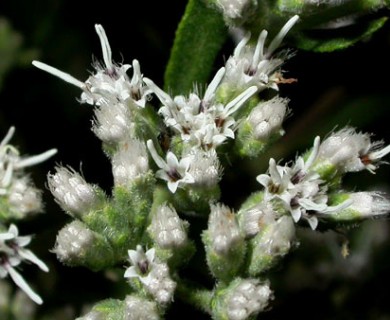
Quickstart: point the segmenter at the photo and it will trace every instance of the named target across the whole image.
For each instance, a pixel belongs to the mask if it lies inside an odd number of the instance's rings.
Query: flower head
[[[147,84],[160,100],[163,105],[158,112],[164,117],[165,125],[180,134],[182,140],[188,143],[192,146],[200,147],[206,150],[217,147],[221,144],[228,138],[234,139],[234,131],[236,127],[236,121],[232,115],[242,106],[255,94],[257,90],[254,86],[250,87],[226,104],[219,103],[216,98],[216,92],[225,74],[225,68],[220,68],[208,86],[202,99],[197,93],[193,92],[187,97],[183,96],[177,96],[173,98],[159,88],[149,79],[144,79]]]
[[[332,134],[320,144],[318,159],[324,161],[336,166],[341,173],[348,172],[356,172],[366,169],[372,173],[375,173],[375,170],[383,157],[390,153],[390,146],[382,147],[384,142],[380,141],[372,142],[369,134],[357,132],[352,128],[346,128]]]
[[[40,191],[34,187],[29,177],[25,174],[23,168],[34,165],[42,162],[53,156],[58,151],[54,149],[49,150],[41,154],[28,157],[22,157],[17,149],[9,143],[15,131],[15,127],[11,127],[5,137],[0,144],[0,197],[6,198],[9,206],[9,213],[4,213],[5,216],[9,216],[15,218],[21,218],[30,213],[35,213],[41,211],[42,205]]]
[[[132,105],[143,108],[150,92],[143,83],[138,60],[133,60],[133,76],[130,81],[126,71],[132,67],[128,64],[120,65],[116,65],[112,60],[112,52],[105,32],[103,28],[100,24],[96,24],[95,29],[99,37],[102,49],[104,65],[95,64],[96,73],[92,75],[84,82],[80,81],[68,74],[55,68],[38,61],[33,61],[33,65],[60,78],[65,81],[78,87],[83,90],[81,97],[81,102],[83,102],[94,105],[110,104],[114,102],[118,102],[125,105]]]
[[[41,260],[29,249],[25,248],[31,242],[31,236],[19,236],[18,228],[13,224],[11,224],[7,232],[0,232],[0,278],[5,278],[8,274],[19,288],[20,287],[31,299],[38,304],[42,304],[42,299],[31,288],[19,273],[15,269],[21,262],[26,261],[30,262],[38,266],[43,271],[48,272],[49,270],[45,263]]]
[[[276,58],[272,58],[274,51],[279,47],[286,35],[299,19],[299,16],[294,16],[287,22],[276,36],[265,49],[265,43],[268,33],[265,29],[261,32],[255,47],[248,44],[250,39],[250,34],[247,34],[236,47],[233,55],[226,61],[226,74],[224,82],[240,88],[247,88],[254,85],[260,90],[269,87],[278,91],[278,82],[282,82],[287,80],[280,79],[278,68],[283,64],[284,60],[282,56]]]
[[[173,296],[173,293],[176,287],[176,283],[170,278],[168,265],[158,261],[155,256],[155,249],[150,249],[145,253],[142,246],[138,245],[136,250],[128,250],[129,258],[132,265],[125,271],[124,277],[129,278],[137,278],[142,283],[145,288],[156,300],[159,304],[165,304],[171,301]]]
[[[178,187],[187,184],[191,184],[195,181],[192,175],[188,172],[193,159],[190,155],[183,158],[179,161],[175,155],[172,152],[168,151],[165,161],[159,156],[155,148],[152,140],[147,140],[147,146],[153,159],[157,165],[161,169],[156,172],[156,176],[161,179],[167,181],[168,189],[173,193],[175,193]]]
[[[100,201],[96,187],[87,183],[82,176],[70,168],[62,167],[58,166],[55,174],[48,174],[48,184],[51,191],[59,205],[66,211],[72,214],[80,215],[85,214],[90,210],[95,208],[100,202]]]

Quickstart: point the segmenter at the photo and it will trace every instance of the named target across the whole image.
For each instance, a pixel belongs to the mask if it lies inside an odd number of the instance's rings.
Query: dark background
[[[3,137],[11,125],[17,126],[13,144],[19,146],[23,154],[36,154],[55,147],[60,151],[53,159],[30,170],[36,185],[44,191],[46,213],[19,225],[23,234],[36,233],[32,247],[38,255],[50,265],[52,273],[47,275],[28,267],[23,272],[30,283],[34,282],[46,302],[39,310],[39,315],[46,315],[57,310],[63,319],[72,319],[74,313],[79,314],[84,304],[111,297],[120,297],[105,275],[80,268],[63,267],[49,251],[54,245],[56,233],[69,219],[53,201],[46,187],[46,173],[53,170],[56,163],[81,168],[87,181],[100,184],[109,194],[112,182],[109,162],[101,151],[100,143],[90,130],[93,111],[91,106],[79,104],[76,100],[80,93],[78,89],[31,66],[28,61],[18,61],[5,75],[0,93],[0,130]],[[280,94],[291,99],[292,115],[285,121],[286,136],[273,146],[262,159],[243,163],[242,168],[226,169],[223,184],[226,199],[236,199],[229,205],[238,206],[247,194],[259,187],[253,177],[265,170],[269,157],[292,159],[296,153],[309,147],[317,133],[323,136],[333,129],[349,125],[356,126],[363,131],[374,132],[376,137],[390,143],[389,109],[390,105],[390,62],[390,26],[388,24],[370,39],[344,51],[325,54],[297,51],[295,56],[285,64],[286,76],[299,79],[296,84],[281,87]],[[58,0],[20,1],[3,1],[0,5],[0,17],[5,18],[20,35],[23,50],[33,50],[33,57],[69,73],[82,81],[88,77],[93,59],[102,59],[100,44],[93,25],[98,22],[104,26],[112,48],[114,61],[129,63],[135,58],[140,61],[142,73],[162,86],[164,70],[177,26],[185,7],[185,1],[178,0],[149,2],[111,1],[102,5],[89,0],[81,2]],[[390,252],[389,221],[382,220],[365,223],[361,228],[350,230],[351,254],[347,260],[341,257],[339,244],[342,237],[333,233],[316,234],[304,230],[300,235],[301,245],[272,276],[272,284],[275,294],[272,310],[261,316],[265,319],[280,319],[286,316],[292,317],[324,319],[390,319],[389,294]],[[374,176],[366,172],[347,177],[345,187],[352,190],[389,189],[390,166],[383,166]],[[175,300],[176,306],[168,313],[167,319],[179,318],[188,311],[188,307]],[[233,44],[228,41],[219,59],[219,67],[232,51]],[[208,318],[199,314],[196,319]]]

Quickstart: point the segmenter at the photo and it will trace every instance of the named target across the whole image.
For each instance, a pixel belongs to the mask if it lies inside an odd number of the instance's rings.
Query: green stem
[[[184,95],[189,93],[193,89],[194,83],[198,83],[203,84],[207,82],[216,57],[227,37],[227,31],[221,14],[212,8],[208,7],[202,0],[189,0],[186,10],[177,30],[175,39],[165,74],[165,90],[170,92],[173,95]]]
[[[199,309],[211,315],[211,303],[213,296],[213,292],[209,290],[202,288],[191,283],[186,280],[181,279],[181,280],[177,282],[176,294],[178,298],[187,303],[194,306]]]

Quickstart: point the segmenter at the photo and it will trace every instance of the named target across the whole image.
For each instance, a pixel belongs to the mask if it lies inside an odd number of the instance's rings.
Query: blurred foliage
[[[104,6],[98,6],[95,1],[87,0],[82,3],[62,0],[26,1],[2,1],[0,8],[0,123],[2,137],[12,124],[17,128],[15,139],[23,153],[36,154],[53,147],[59,148],[59,152],[55,159],[34,168],[32,175],[37,187],[45,190],[46,213],[19,226],[22,234],[36,234],[31,249],[49,265],[51,272],[43,275],[28,266],[23,270],[23,274],[42,296],[45,303],[36,310],[35,319],[71,320],[95,302],[107,297],[120,298],[123,292],[116,272],[105,274],[92,272],[82,268],[68,268],[61,265],[50,251],[54,244],[56,233],[68,220],[45,188],[47,171],[52,171],[56,161],[78,168],[80,165],[87,180],[101,185],[109,194],[112,181],[108,160],[101,154],[99,142],[90,130],[92,109],[77,102],[78,90],[40,71],[27,67],[33,57],[70,73],[81,80],[87,79],[92,59],[101,60],[100,45],[93,27],[95,23],[101,23],[107,32],[115,60],[130,62],[134,57],[140,61],[143,74],[161,85],[177,26],[185,9],[185,1],[180,0],[148,2],[140,2],[129,10],[122,1],[114,0]],[[286,76],[299,79],[297,83],[280,87],[280,94],[290,99],[291,117],[285,122],[286,136],[274,145],[259,160],[242,162],[242,166],[225,172],[222,189],[226,204],[237,208],[247,194],[260,188],[254,177],[265,170],[270,156],[287,161],[293,159],[297,152],[308,148],[317,134],[323,136],[335,128],[350,124],[363,131],[374,132],[376,137],[390,143],[390,90],[387,76],[390,72],[390,27],[388,22],[368,39],[344,50],[331,53],[316,53],[299,51],[285,64]],[[288,257],[281,267],[274,272],[272,284],[276,297],[271,311],[262,315],[262,319],[280,319],[286,316],[307,319],[390,319],[390,310],[386,282],[390,281],[390,242],[388,221],[372,221],[348,232],[351,244],[349,257],[343,258],[340,252],[345,235],[333,233],[319,234],[302,230],[300,247]],[[389,190],[390,174],[389,166],[383,166],[375,177],[366,173],[355,175],[346,181],[350,187],[360,190],[378,189]],[[233,47],[233,41],[228,39],[217,59],[215,70],[226,60]],[[180,318],[186,314],[186,306],[179,304],[167,314],[167,319]],[[9,306],[8,315],[1,314],[1,320],[24,319],[11,315]],[[1,292],[9,291],[10,299],[17,299],[13,286]],[[199,319],[206,318],[195,311],[193,316]],[[5,304],[0,300],[1,311]]]

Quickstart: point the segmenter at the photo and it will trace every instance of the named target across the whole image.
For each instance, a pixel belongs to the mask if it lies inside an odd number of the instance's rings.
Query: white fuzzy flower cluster
[[[159,88],[150,80],[146,78],[144,80],[160,100],[163,105],[158,112],[163,116],[166,126],[176,131],[181,137],[182,141],[192,146],[207,150],[218,147],[228,138],[234,139],[234,129],[236,125],[236,120],[232,116],[251,96],[257,92],[257,88],[253,86],[248,88],[235,98],[226,104],[221,103],[216,100],[216,92],[225,74],[225,69],[223,66],[217,73],[207,88],[202,99],[195,93],[191,93],[188,98],[181,96],[177,96],[173,98]]]
[[[266,31],[262,32],[255,47],[249,44],[250,35],[246,36],[238,45],[233,55],[216,74],[202,96],[195,90],[187,96],[180,95],[173,97],[163,91],[151,80],[142,76],[138,61],[133,61],[133,75],[131,79],[126,75],[131,65],[117,65],[113,63],[111,49],[102,25],[96,25],[95,29],[99,36],[103,53],[104,65],[96,64],[96,73],[92,75],[83,83],[66,73],[38,61],[32,62],[35,66],[56,76],[82,89],[81,102],[96,105],[93,131],[105,144],[117,146],[112,159],[115,184],[122,185],[148,170],[148,165],[145,158],[143,142],[135,143],[137,139],[134,116],[140,109],[144,108],[150,94],[155,94],[162,104],[158,112],[162,117],[165,126],[175,134],[184,146],[179,157],[171,151],[167,151],[166,162],[158,152],[152,140],[147,141],[147,146],[153,159],[159,168],[155,176],[166,181],[170,192],[175,193],[178,187],[182,188],[188,185],[213,187],[220,181],[221,172],[216,148],[230,139],[236,139],[235,131],[240,125],[241,119],[236,117],[240,109],[256,94],[267,87],[277,89],[277,84],[284,81],[278,70],[283,61],[282,55],[274,59],[272,55],[281,43],[286,34],[298,20],[297,16],[291,18],[265,50]],[[272,132],[282,132],[281,126],[286,110],[286,103],[280,102],[271,112],[267,105],[257,107],[253,114],[249,116],[248,120],[254,128],[255,139],[267,140]],[[219,93],[227,88],[234,93],[228,99]]]
[[[262,283],[256,279],[243,279],[234,287],[230,291],[226,299],[227,308],[226,309],[227,319],[234,320],[244,320],[259,313],[260,312],[265,310],[269,303],[272,297],[272,292],[268,284],[269,283]]]
[[[19,151],[9,143],[15,131],[15,127],[11,127],[5,137],[0,144],[0,201],[7,209],[0,213],[0,218],[9,219],[9,218],[18,219],[22,218],[29,214],[35,213],[41,211],[42,207],[41,196],[40,191],[35,188],[28,177],[22,169],[42,162],[53,156],[57,151],[55,148],[38,155],[27,157],[21,157]]]
[[[161,249],[172,249],[182,247],[187,241],[187,235],[186,231],[187,223],[180,219],[175,209],[171,206],[164,204],[157,208],[156,212],[148,229],[153,239]]]
[[[48,185],[50,190],[58,204],[67,212],[72,215],[77,216],[87,214],[89,210],[94,209],[100,203],[98,195],[98,187],[88,184],[83,177],[71,168],[62,167],[58,166],[55,174],[48,174]]]
[[[139,244],[135,250],[129,250],[128,252],[130,261],[132,265],[125,271],[124,277],[129,278],[136,278],[141,282],[147,292],[160,304],[165,304],[170,302],[173,298],[173,294],[177,284],[171,278],[169,272],[169,268],[167,264],[159,261],[155,255],[155,249],[153,248],[145,252]]]
[[[0,213],[0,278],[4,278],[9,275],[18,287],[20,287],[32,300],[38,304],[42,304],[42,299],[35,293],[15,268],[25,261],[35,264],[43,271],[48,272],[48,267],[33,252],[25,247],[31,242],[31,236],[19,236],[19,232],[16,224],[11,224],[7,231],[3,230],[8,220],[14,220],[21,219],[30,214],[36,213],[42,210],[41,192],[33,186],[32,182],[23,170],[26,167],[34,165],[44,161],[53,156],[57,151],[55,148],[38,155],[27,157],[22,157],[17,149],[9,143],[15,131],[15,127],[11,127],[5,137],[0,144],[0,203],[2,209]]]
[[[320,138],[316,137],[312,150],[306,159],[299,156],[293,164],[283,166],[277,165],[274,159],[270,158],[268,174],[262,174],[257,177],[257,181],[265,188],[264,201],[271,203],[275,201],[282,204],[285,210],[290,213],[296,223],[302,218],[307,221],[312,229],[316,229],[319,218],[326,218],[330,215],[335,215],[347,208],[361,212],[361,216],[367,216],[366,208],[369,204],[371,209],[370,217],[385,213],[383,208],[389,208],[389,200],[380,201],[371,199],[378,198],[368,193],[361,193],[361,197],[351,196],[337,205],[329,205],[328,185],[318,172],[325,167],[329,170],[333,169],[336,174],[359,171],[366,169],[372,172],[376,169],[376,165],[381,161],[382,157],[390,152],[390,146],[382,148],[383,142],[372,142],[367,134],[356,133],[353,129],[347,128],[334,133],[320,144]]]
[[[23,278],[16,270],[16,267],[20,265],[24,261],[32,263],[38,266],[42,271],[48,272],[49,270],[45,263],[38,258],[30,249],[24,248],[31,242],[31,236],[19,236],[18,228],[12,223],[7,231],[0,231],[0,279],[4,278],[9,275],[18,287],[20,287],[32,300],[38,304],[42,304],[42,300],[40,296],[35,293]]]

